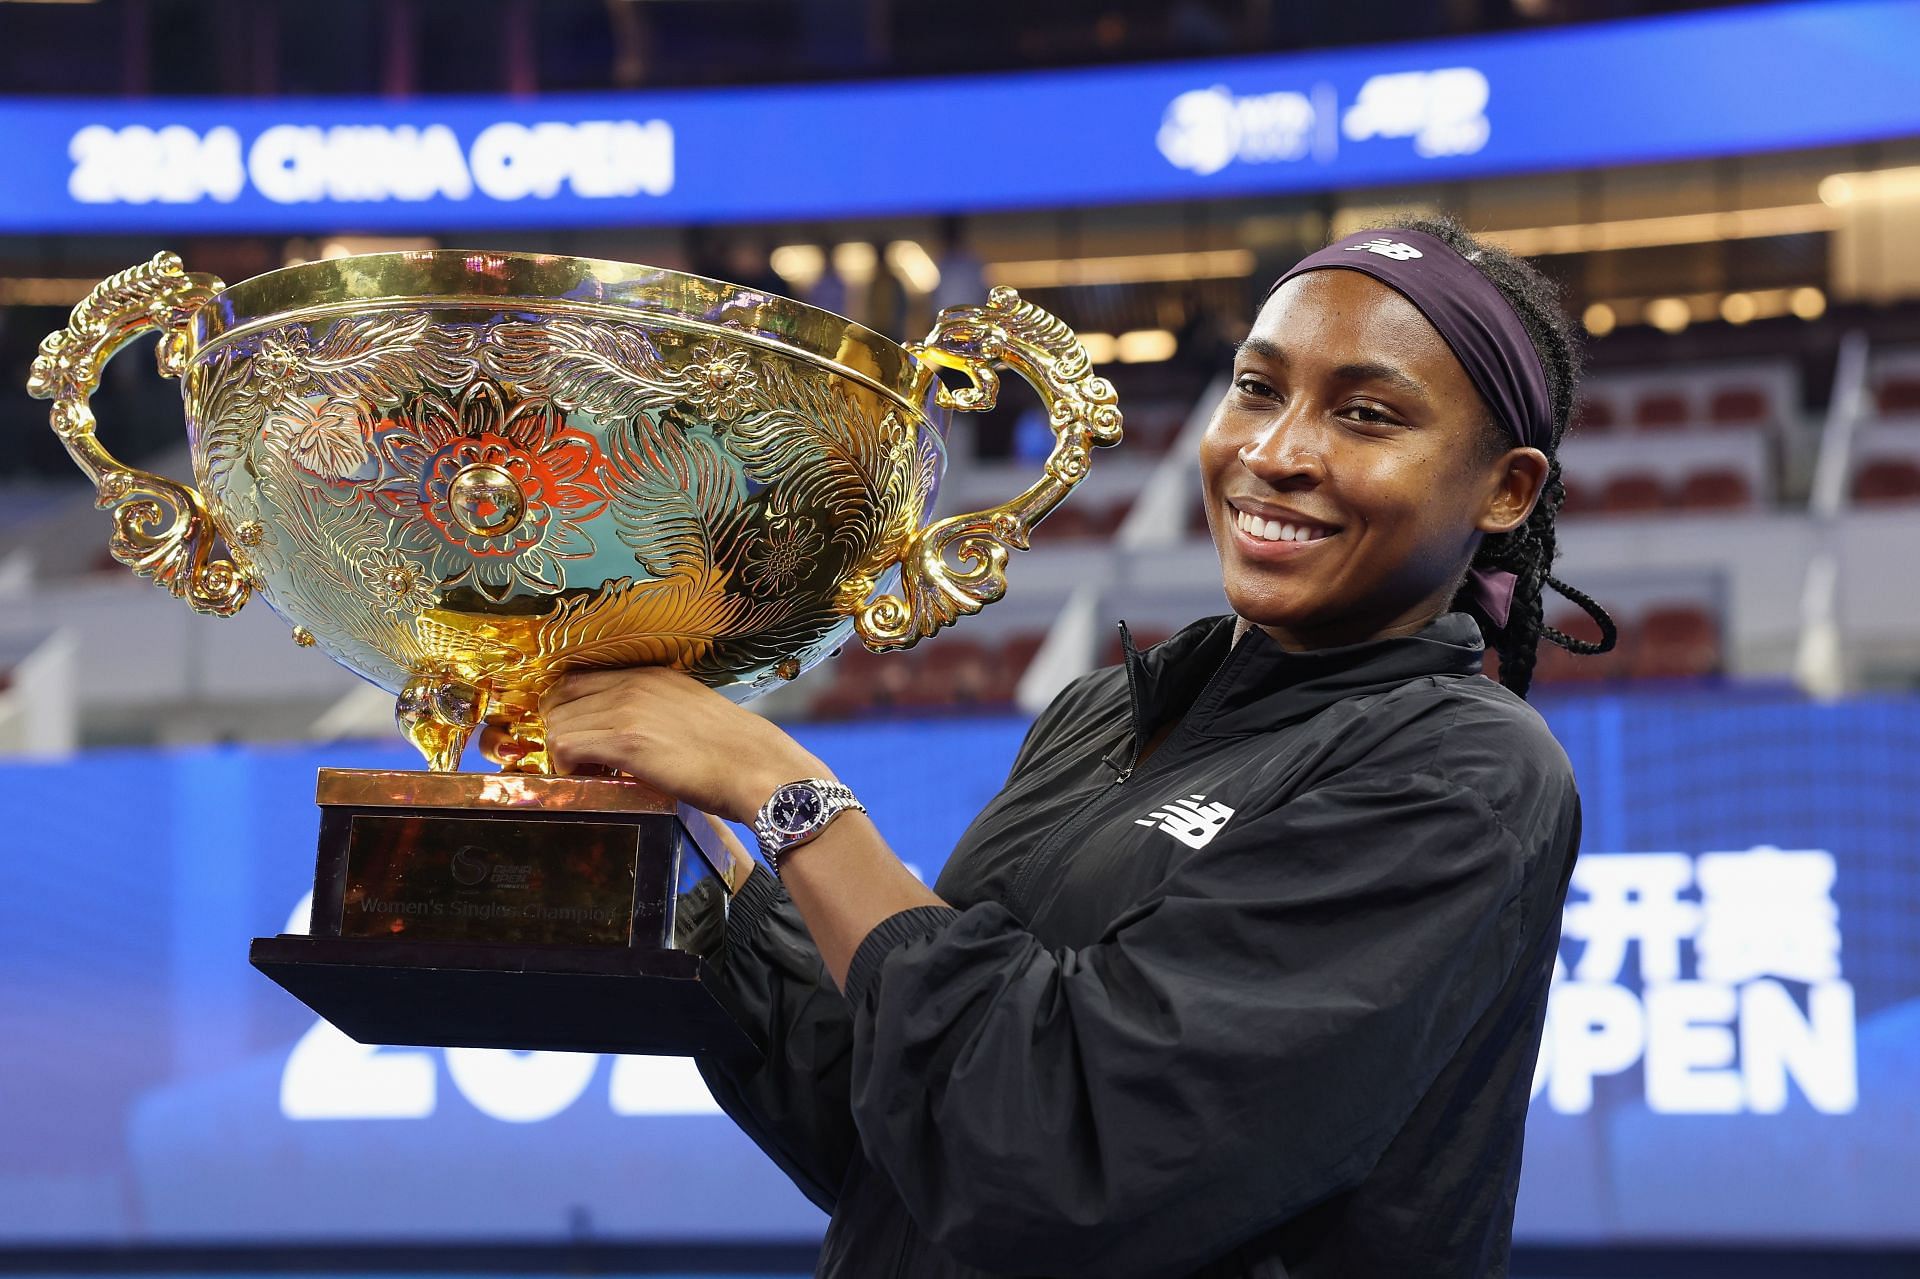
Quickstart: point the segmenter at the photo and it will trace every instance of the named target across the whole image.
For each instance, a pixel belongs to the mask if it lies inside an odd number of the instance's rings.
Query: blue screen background
[[[570,1105],[533,1123],[499,1120],[468,1101],[440,1050],[403,1050],[431,1079],[430,1111],[416,1118],[288,1120],[280,1107],[289,1056],[316,1019],[245,963],[248,939],[280,931],[312,879],[317,767],[412,766],[403,749],[371,746],[104,753],[0,771],[0,1070],[0,1243],[289,1240],[807,1240],[824,1221],[719,1114],[616,1114],[613,1060],[600,1059]],[[1701,692],[1542,702],[1582,781],[1588,857],[1623,852],[1742,850],[1757,845],[1833,852],[1845,974],[1857,998],[1858,1105],[1848,1114],[1817,1113],[1796,1093],[1782,1114],[1653,1114],[1632,1070],[1597,1080],[1592,1109],[1568,1116],[1534,1104],[1516,1236],[1526,1241],[1920,1239],[1912,1192],[1920,1144],[1920,697],[1815,705],[1784,695]],[[902,856],[931,880],[968,819],[999,785],[1026,725],[1011,718],[805,727],[796,734],[859,792]]]

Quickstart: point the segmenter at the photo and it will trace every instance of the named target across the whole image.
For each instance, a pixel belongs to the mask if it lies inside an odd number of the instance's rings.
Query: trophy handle
[[[1010,369],[1034,387],[1048,413],[1055,440],[1041,478],[1015,499],[994,508],[941,519],[915,532],[901,553],[901,593],[881,596],[862,606],[855,618],[856,632],[871,651],[903,649],[1004,596],[1009,551],[1029,547],[1031,528],[1063,500],[1088,472],[1091,448],[1116,445],[1122,437],[1122,419],[1111,382],[1093,374],[1086,350],[1065,322],[999,285],[985,304],[944,309],[925,342],[907,347],[934,379],[936,366],[964,373],[970,384],[957,390],[938,385],[936,402],[945,409],[979,412],[995,407],[1001,368]],[[949,554],[965,567],[949,564]]]
[[[204,613],[229,617],[245,603],[250,591],[246,578],[229,560],[212,558],[217,532],[197,489],[120,463],[97,440],[89,401],[108,358],[149,329],[160,333],[156,362],[163,377],[178,377],[185,370],[192,348],[191,317],[225,287],[215,276],[186,273],[178,256],[164,251],[145,263],[107,278],[73,309],[67,327],[43,339],[26,388],[36,398],[53,400],[50,425],[80,469],[96,484],[98,506],[114,508],[114,526],[108,545],[114,558]]]

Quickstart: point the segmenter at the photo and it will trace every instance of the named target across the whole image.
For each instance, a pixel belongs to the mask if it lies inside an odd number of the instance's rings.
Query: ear
[[[1549,460],[1541,450],[1529,447],[1509,449],[1489,465],[1494,485],[1483,506],[1475,527],[1488,534],[1509,532],[1526,521],[1543,490],[1550,468]]]

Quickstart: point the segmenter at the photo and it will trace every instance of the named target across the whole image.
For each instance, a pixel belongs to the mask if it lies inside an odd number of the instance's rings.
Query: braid
[[[1487,646],[1498,655],[1500,682],[1522,698],[1529,692],[1541,639],[1572,652],[1591,655],[1613,649],[1618,632],[1610,616],[1589,596],[1552,577],[1551,568],[1557,551],[1555,522],[1566,495],[1557,450],[1569,426],[1579,372],[1579,348],[1554,284],[1524,261],[1474,238],[1451,218],[1419,217],[1380,222],[1379,229],[1406,228],[1434,236],[1462,255],[1494,285],[1515,309],[1547,374],[1553,420],[1548,476],[1534,507],[1520,527],[1484,538],[1470,567],[1512,572],[1517,580],[1507,621],[1503,626],[1484,613],[1464,587],[1456,592],[1453,607],[1470,611],[1478,621]],[[1597,643],[1578,639],[1544,623],[1543,594],[1549,586],[1586,612],[1597,623],[1602,637]],[[1491,422],[1489,445],[1504,450],[1513,438],[1499,422]]]

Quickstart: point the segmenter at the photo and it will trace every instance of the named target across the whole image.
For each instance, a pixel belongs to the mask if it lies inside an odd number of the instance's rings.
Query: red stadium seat
[[[1603,432],[1611,430],[1616,424],[1613,407],[1609,401],[1596,398],[1581,398],[1575,402],[1569,429],[1587,432]]]
[[[1089,539],[1101,535],[1097,523],[1084,505],[1068,501],[1055,509],[1043,519],[1034,531],[1035,539],[1043,544],[1059,543],[1064,541]]]
[[[1684,510],[1731,510],[1750,509],[1754,504],[1754,493],[1748,477],[1740,471],[1729,469],[1709,469],[1688,473],[1675,493],[1675,504]]]
[[[1893,375],[1882,381],[1877,388],[1877,402],[1880,413],[1887,415],[1896,415],[1920,413],[1920,377],[1909,375]]]
[[[1095,507],[1089,511],[1089,525],[1097,536],[1108,539],[1117,533],[1131,506],[1131,498],[1110,502],[1103,506]]]
[[[1609,609],[1619,631],[1619,644],[1612,652],[1599,655],[1574,654],[1543,638],[1538,647],[1534,677],[1538,683],[1584,684],[1619,678],[1624,672],[1625,656],[1632,642],[1631,628],[1623,617]],[[1575,638],[1589,642],[1599,642],[1599,627],[1583,611],[1569,610],[1550,614],[1547,619],[1548,625]]]
[[[1868,462],[1856,473],[1853,485],[1854,501],[1866,503],[1888,503],[1920,500],[1920,463],[1905,458],[1883,458]]]
[[[922,641],[906,654],[895,656],[890,659],[917,663],[924,668],[946,670],[982,659],[989,652],[986,646],[961,634],[949,631]]]
[[[1635,420],[1637,427],[1644,430],[1661,430],[1678,428],[1687,424],[1692,415],[1685,397],[1676,392],[1659,392],[1642,397],[1636,405]]]
[[[1768,424],[1772,416],[1767,398],[1762,391],[1751,388],[1726,388],[1715,393],[1711,398],[1708,409],[1708,420],[1717,426],[1747,426]]]
[[[1012,672],[1015,678],[1024,673],[1038,652],[1046,637],[1045,632],[1028,632],[1014,635],[1003,641],[996,658],[1004,668]]]
[[[1635,678],[1698,678],[1721,673],[1723,661],[1718,623],[1710,613],[1694,606],[1667,606],[1651,610],[1641,619],[1636,643],[1629,662],[1629,672]]]
[[[1179,402],[1150,402],[1141,405],[1130,404],[1126,406],[1125,427],[1126,448],[1137,453],[1159,453],[1169,447],[1183,425],[1189,405]]]
[[[1639,513],[1662,509],[1668,505],[1668,495],[1660,477],[1650,472],[1623,472],[1610,477],[1606,482],[1601,495],[1601,509],[1612,514]]]
[[[1582,515],[1594,513],[1600,509],[1600,503],[1593,489],[1584,482],[1577,482],[1562,475],[1562,482],[1565,494],[1560,511],[1562,515]]]
[[[1192,535],[1203,537],[1210,537],[1210,530],[1207,517],[1207,509],[1203,498],[1196,493],[1194,504],[1189,508],[1188,519],[1188,532]]]

